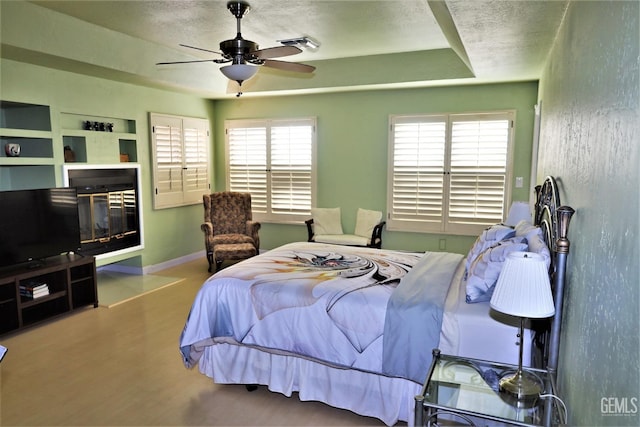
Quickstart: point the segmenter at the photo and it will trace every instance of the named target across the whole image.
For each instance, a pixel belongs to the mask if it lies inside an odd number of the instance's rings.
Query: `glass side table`
[[[443,421],[465,425],[479,426],[487,424],[487,420],[493,425],[538,426],[550,426],[557,423],[557,415],[554,404],[548,399],[539,398],[526,401],[519,401],[505,392],[499,390],[499,381],[503,376],[514,373],[518,366],[441,354],[438,349],[434,349],[432,363],[422,393],[415,397],[415,426],[436,426]],[[529,368],[523,368],[525,374],[539,381],[543,389],[542,394],[554,394],[555,387],[553,377],[545,370]]]

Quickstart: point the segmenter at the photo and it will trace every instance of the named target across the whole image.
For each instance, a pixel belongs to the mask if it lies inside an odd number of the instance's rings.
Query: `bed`
[[[304,242],[290,243],[221,270],[205,282],[196,297],[180,338],[180,349],[185,367],[194,368],[221,384],[267,385],[269,390],[290,396],[295,391],[301,400],[316,400],[363,415],[377,418],[392,426],[399,421],[413,422],[414,395],[419,394],[431,361],[431,349],[438,347],[443,353],[516,364],[519,352],[515,339],[518,329],[517,320],[489,310],[490,282],[499,272],[499,258],[514,250],[536,251],[546,256],[552,272],[556,259],[553,245],[548,244],[556,234],[555,212],[543,192],[544,185],[538,189],[535,218],[540,227],[525,223],[511,228],[498,223],[484,231],[466,256],[443,252],[420,253]],[[548,325],[533,325],[526,332],[525,364],[546,363],[551,341]]]

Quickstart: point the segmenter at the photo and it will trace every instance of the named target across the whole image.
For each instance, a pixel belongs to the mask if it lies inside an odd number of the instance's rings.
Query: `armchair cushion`
[[[376,211],[359,208],[357,214],[356,224],[354,232],[355,235],[363,237],[366,239],[370,239],[372,235],[375,226],[379,224],[382,218],[382,211]]]
[[[334,244],[353,246],[368,246],[370,242],[370,238],[355,235],[347,234],[331,235],[325,234],[327,235],[314,235],[314,241],[316,242]]]
[[[341,209],[339,208],[312,208],[311,211],[313,219],[314,233],[317,235],[339,235],[343,233],[341,222]]]
[[[250,235],[232,233],[230,234],[224,234],[214,235],[211,240],[213,245],[228,244],[235,244],[248,243],[255,244],[254,240]]]

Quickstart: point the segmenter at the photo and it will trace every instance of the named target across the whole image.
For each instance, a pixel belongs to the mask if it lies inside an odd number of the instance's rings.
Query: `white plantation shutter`
[[[397,120],[394,124],[394,137],[392,141],[393,152],[392,177],[391,210],[393,218],[411,221],[441,222],[443,210],[443,173],[445,165],[445,137],[446,123],[443,118],[434,117],[427,120],[421,117],[408,117]]]
[[[314,127],[308,123],[295,123],[271,126],[271,208],[273,213],[278,214],[309,215],[312,204],[313,138]]]
[[[208,130],[209,126],[208,121],[200,119],[183,119],[183,125],[184,147],[184,203],[189,204],[202,203],[202,195],[208,192],[210,187],[209,180],[209,153],[208,149],[209,145]]]
[[[503,217],[507,168],[510,123],[509,119],[493,120],[487,118],[483,120],[457,120],[453,118],[451,136],[450,198],[449,222],[453,223],[486,225],[500,222]]]
[[[227,187],[230,191],[247,192],[252,194],[252,210],[254,214],[266,214],[268,207],[267,180],[267,152],[266,148],[267,128],[258,124],[253,126],[248,124],[247,127],[231,128],[227,127],[227,161],[229,170],[227,174],[228,183]]]
[[[434,232],[444,232],[454,234],[476,234],[488,225],[502,221],[507,195],[507,184],[510,173],[510,153],[513,117],[513,112],[504,113],[419,116],[391,116],[389,168],[390,172],[388,190],[388,229],[395,230]]]
[[[160,194],[179,194],[183,191],[182,174],[182,149],[181,120],[168,118],[163,124],[158,124],[154,126],[154,130],[156,159],[155,163],[156,171],[156,191]]]
[[[315,118],[303,119],[247,121],[230,121],[226,122],[228,178],[227,187],[230,191],[250,192],[252,196],[252,209],[256,220],[272,222],[298,222],[309,217],[315,194]]]
[[[200,203],[202,202],[202,195],[208,192],[210,187],[209,158],[209,121],[202,119],[196,119],[162,115],[151,113],[150,118],[152,130],[152,135],[154,166],[154,208],[158,209]]]

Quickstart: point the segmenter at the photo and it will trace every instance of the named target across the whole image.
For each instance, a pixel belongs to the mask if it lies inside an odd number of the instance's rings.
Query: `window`
[[[162,115],[151,113],[150,120],[152,130],[154,194],[154,208],[157,209],[202,203],[202,195],[210,191],[209,143],[209,120]]]
[[[514,112],[499,112],[497,113],[436,115],[420,116],[390,116],[389,166],[387,208],[388,216],[387,229],[394,230],[475,235],[487,226],[502,221],[507,204],[511,169],[511,152]]]
[[[297,222],[307,219],[315,202],[316,165],[315,167],[316,123],[315,118],[267,120],[235,120],[226,122],[227,189],[231,191],[249,192],[252,196],[252,207],[254,219],[266,222]]]

